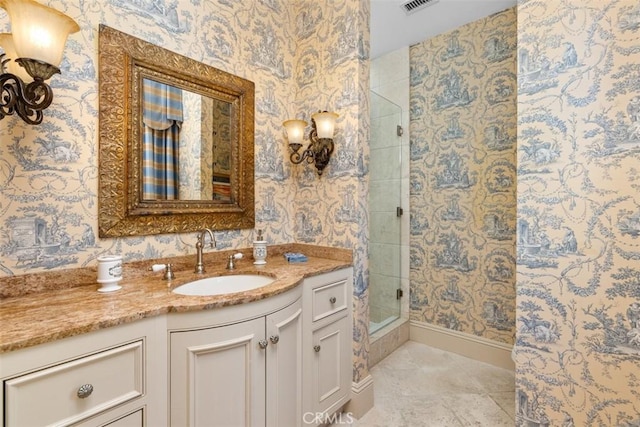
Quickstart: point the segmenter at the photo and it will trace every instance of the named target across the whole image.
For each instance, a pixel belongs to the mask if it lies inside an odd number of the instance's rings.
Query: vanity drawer
[[[340,311],[346,310],[347,306],[347,290],[348,288],[346,280],[340,280],[312,289],[312,321],[315,322]]]
[[[7,426],[64,425],[75,423],[143,395],[144,391],[143,372],[144,342],[140,340],[129,344],[117,347],[4,381],[5,411]]]

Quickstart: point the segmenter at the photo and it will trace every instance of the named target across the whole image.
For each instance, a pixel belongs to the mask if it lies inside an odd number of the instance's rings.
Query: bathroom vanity
[[[0,361],[0,377],[3,381],[1,418],[6,426],[45,425],[127,426],[192,425],[284,426],[307,425],[302,420],[315,421],[318,413],[331,413],[340,409],[350,398],[352,370],[352,261],[310,257],[308,263],[289,265],[279,257],[273,257],[263,269],[246,262],[237,272],[270,275],[275,281],[257,290],[207,297],[179,296],[170,290],[195,277],[176,268],[176,282],[169,284],[157,275],[124,281],[122,290],[109,295],[98,294],[95,286],[89,285],[4,299],[0,308],[0,319],[7,328],[2,334]],[[226,273],[217,266],[207,273],[212,276]]]

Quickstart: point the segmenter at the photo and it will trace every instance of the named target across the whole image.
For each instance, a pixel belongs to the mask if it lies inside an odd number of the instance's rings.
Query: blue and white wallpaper
[[[517,262],[516,416],[518,426],[640,426],[640,4],[635,0],[584,0],[580,1],[531,0],[518,2],[518,157]]]
[[[410,97],[411,172],[410,202],[411,206],[410,315],[413,321],[425,322],[509,344],[513,343],[515,331],[516,223],[516,25],[515,8],[504,11],[410,47],[411,80]]]
[[[367,213],[366,209],[369,118],[368,107],[369,1],[333,0],[324,2],[276,0],[234,1],[225,0],[201,1],[129,0],[87,1],[52,0],[44,2],[77,20],[82,31],[69,36],[60,74],[51,79],[55,97],[40,126],[29,126],[13,115],[0,121],[0,277],[95,265],[97,256],[107,253],[121,254],[128,261],[195,253],[193,234],[178,234],[128,238],[102,239],[97,238],[98,136],[98,82],[97,69],[98,25],[103,24],[255,82],[256,92],[255,131],[256,228],[263,229],[269,244],[301,242],[354,249],[356,284],[354,294],[355,319],[354,336],[354,381],[367,376],[368,333],[367,290]],[[307,119],[319,109],[338,112],[336,151],[321,179],[310,165],[291,165],[281,122],[294,117]],[[254,230],[216,231],[217,249],[250,247]],[[0,32],[11,31],[8,16],[0,9]]]

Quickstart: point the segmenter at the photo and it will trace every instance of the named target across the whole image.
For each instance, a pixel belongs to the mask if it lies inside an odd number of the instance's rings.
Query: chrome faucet
[[[210,246],[213,249],[216,245],[215,237],[213,233],[210,229],[206,228],[199,232],[197,237],[196,248],[196,256],[197,258],[195,268],[195,273],[200,274],[205,273],[205,268],[203,262],[203,249],[205,238],[205,233],[208,233],[211,239]]]

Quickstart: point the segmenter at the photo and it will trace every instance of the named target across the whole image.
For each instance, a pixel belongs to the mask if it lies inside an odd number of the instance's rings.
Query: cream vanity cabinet
[[[166,425],[166,413],[163,402],[166,402],[166,376],[163,371],[166,364],[166,335],[158,330],[157,324],[162,322],[162,318],[151,318],[132,323],[59,340],[7,353],[0,354],[0,377],[3,383],[1,417],[6,427],[43,426],[47,425],[116,426]]]
[[[256,301],[220,308],[165,314],[0,354],[1,401],[0,418],[6,427],[65,425],[126,427],[139,426],[231,426],[290,427],[322,423],[322,414],[331,415],[349,401],[352,372],[352,268],[305,278],[301,284],[285,292]]]
[[[170,426],[295,426],[301,424],[302,350],[302,316],[301,287],[299,286],[285,293],[259,301],[216,310],[170,315],[168,319],[170,352]]]
[[[303,364],[304,368],[303,413],[305,425],[325,424],[329,417],[344,406],[351,396],[352,362],[352,296],[353,268],[348,268],[308,278],[304,282],[303,328],[305,332],[303,340]]]

